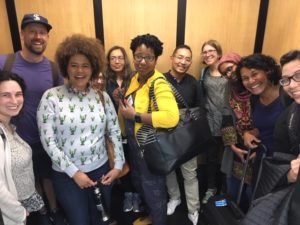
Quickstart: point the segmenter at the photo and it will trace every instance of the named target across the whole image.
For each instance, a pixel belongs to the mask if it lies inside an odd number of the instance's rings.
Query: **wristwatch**
[[[137,112],[134,117],[134,121],[137,123],[141,123],[142,121],[141,114]]]

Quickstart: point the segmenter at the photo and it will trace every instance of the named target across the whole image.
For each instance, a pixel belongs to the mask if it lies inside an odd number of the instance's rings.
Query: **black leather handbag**
[[[239,224],[244,225],[290,225],[299,224],[299,220],[295,220],[295,224],[289,221],[291,205],[294,201],[297,204],[294,200],[295,190],[295,184],[291,184],[281,185],[280,187],[276,187],[278,183],[286,175],[290,168],[290,164],[291,160],[295,159],[295,156],[291,154],[275,152],[273,157],[269,157],[263,158],[261,170],[263,171],[258,177],[258,186],[257,190],[254,190],[254,195],[259,197],[252,202],[250,208],[242,222]],[[298,178],[297,185],[300,181],[298,176]],[[298,211],[299,208],[295,211],[299,214]],[[298,215],[297,215],[295,216],[299,219]]]
[[[178,124],[175,128],[166,129],[160,128],[155,128],[151,125],[145,124],[137,131],[137,139],[140,145],[141,155],[145,160],[150,171],[155,174],[161,175],[165,175],[171,172],[177,167],[191,159],[200,153],[200,152],[205,150],[206,145],[212,141],[212,137],[208,123],[205,109],[201,107],[188,108],[182,97],[176,89],[171,85],[170,85],[176,97],[177,101],[181,101],[187,108],[180,109],[180,120]],[[153,103],[155,110],[158,111],[158,107],[154,93],[154,80],[151,84],[149,91],[150,99]],[[152,111],[151,110],[149,102],[148,112]]]

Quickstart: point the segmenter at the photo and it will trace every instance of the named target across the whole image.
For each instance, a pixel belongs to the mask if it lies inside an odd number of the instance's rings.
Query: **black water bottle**
[[[96,187],[95,185],[94,192],[96,204],[97,209],[100,213],[102,221],[106,222],[107,221],[110,219],[109,212],[108,214],[107,209],[105,205],[105,200],[104,202],[103,197],[99,186],[97,185]]]

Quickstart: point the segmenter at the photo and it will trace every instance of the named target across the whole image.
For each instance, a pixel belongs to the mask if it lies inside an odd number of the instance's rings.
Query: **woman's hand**
[[[117,88],[112,92],[112,96],[115,103],[116,102],[119,106],[120,104],[120,100],[121,100],[119,95],[119,91],[124,97],[125,91],[125,89],[123,88],[117,87],[119,88]]]
[[[251,149],[257,148],[258,146],[257,142],[258,143],[262,142],[250,131],[246,131],[243,136],[244,144],[247,147]]]
[[[73,177],[73,178],[76,183],[81,189],[91,187],[96,185],[98,183],[93,181],[83,172],[79,171],[77,171]]]
[[[297,158],[297,159],[291,161],[290,166],[291,164],[291,168],[287,175],[288,181],[289,183],[293,183],[296,182],[298,175],[300,164],[300,153]]]
[[[117,169],[113,168],[115,169],[111,169],[107,174],[102,176],[101,181],[102,184],[105,185],[111,185],[111,184],[118,176],[121,172],[122,171]]]
[[[124,101],[125,105],[124,106],[120,99],[119,103],[119,107],[120,111],[125,118],[127,119],[134,120],[135,112],[136,114],[134,107],[128,103],[128,102],[125,98]]]
[[[232,150],[240,159],[244,164],[245,161],[245,155],[247,155],[247,151],[240,148],[236,147],[236,145],[232,145],[230,146]]]

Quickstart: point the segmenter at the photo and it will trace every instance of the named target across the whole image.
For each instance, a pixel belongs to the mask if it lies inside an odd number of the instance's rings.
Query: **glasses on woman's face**
[[[290,85],[292,79],[296,82],[300,82],[300,71],[295,72],[292,76],[289,77],[286,77],[286,76],[279,80],[280,85],[282,86],[286,86]]]
[[[117,61],[124,61],[124,57],[122,56],[111,56],[110,59],[110,61],[116,62]]]
[[[149,55],[143,56],[139,54],[134,54],[133,56],[135,61],[140,62],[142,62],[143,59],[146,63],[153,62],[155,60],[155,56],[153,55]]]
[[[216,52],[216,49],[209,49],[211,50],[204,51],[200,54],[202,54],[202,56],[213,54],[211,53]]]

